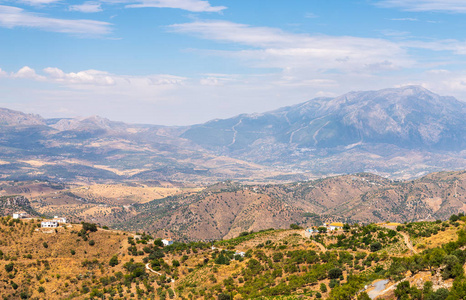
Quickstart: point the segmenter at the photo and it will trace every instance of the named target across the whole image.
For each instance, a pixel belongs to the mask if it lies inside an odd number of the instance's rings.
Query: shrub
[[[329,283],[329,287],[333,289],[334,287],[339,286],[339,281],[336,279],[331,279]]]
[[[231,298],[229,294],[220,293],[217,297],[218,300],[231,300]]]
[[[95,232],[97,231],[97,227],[96,224],[92,223],[90,223],[82,222],[81,225],[82,223],[82,228],[85,232],[89,231],[91,232]]]
[[[117,265],[118,265],[119,262],[118,259],[117,255],[115,255],[110,259],[109,264],[112,268],[113,267]]]
[[[290,224],[290,228],[292,229],[296,229],[294,230],[299,229],[304,229],[302,227],[296,224]]]
[[[382,244],[379,242],[374,242],[376,243],[372,243],[370,246],[370,248],[371,252],[375,252],[381,249],[382,249]]]
[[[89,240],[89,244],[90,246],[94,246],[95,245],[95,241],[93,240]]]
[[[368,292],[364,292],[360,294],[357,299],[360,300],[369,300],[371,299],[367,293]]]
[[[454,214],[452,215],[451,215],[449,219],[451,222],[455,222],[459,220],[459,216],[458,216]]]
[[[326,233],[327,232],[327,228],[322,226],[323,227],[318,227],[319,234],[320,233]]]
[[[159,239],[155,239],[154,242],[154,246],[156,246],[163,247],[163,243],[161,238],[157,238]]]
[[[335,279],[340,277],[343,274],[341,269],[339,268],[332,268],[334,269],[330,269],[328,273],[328,277],[331,279]]]
[[[47,242],[43,242],[43,246],[44,248],[48,248],[48,246]]]
[[[5,269],[8,273],[9,272],[13,271],[14,267],[14,264],[12,263],[5,265]]]

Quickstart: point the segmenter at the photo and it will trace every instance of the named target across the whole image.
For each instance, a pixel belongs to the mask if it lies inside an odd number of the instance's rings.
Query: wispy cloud
[[[198,0],[143,0],[137,1],[127,1],[129,4],[125,7],[132,8],[143,8],[147,7],[162,8],[170,8],[181,9],[193,12],[220,12],[228,8],[224,6],[212,6],[208,1]]]
[[[7,77],[8,73],[7,75],[7,72],[3,71],[0,67],[0,78],[5,77]]]
[[[28,12],[20,8],[9,6],[4,6],[0,5],[0,26],[8,28],[23,27],[28,27],[35,28],[47,31],[74,34],[85,36],[100,36],[110,34],[112,24],[105,22],[85,19],[77,20],[62,19],[45,17],[34,13]]]
[[[305,18],[318,18],[319,16],[313,13],[309,12],[305,14]]]
[[[411,33],[406,31],[402,31],[387,29],[383,29],[385,30],[380,30],[379,32],[388,37],[406,38],[410,36]]]
[[[24,66],[16,72],[8,73],[0,69],[0,76],[16,79],[30,79],[38,81],[45,81],[59,83],[69,86],[81,87],[86,86],[100,87],[111,86],[139,86],[143,85],[152,86],[161,86],[178,85],[183,84],[186,79],[187,78],[178,76],[161,74],[144,76],[116,75],[105,71],[95,70],[86,70],[75,72],[71,72],[67,73],[58,68],[52,67],[48,67],[42,70],[39,74],[33,69],[27,66]]]
[[[383,7],[396,8],[400,8],[407,11],[431,11],[461,13],[466,13],[466,1],[462,0],[382,0],[377,2],[377,5]]]
[[[389,20],[396,21],[418,21],[418,19],[414,18],[393,18]]]
[[[89,2],[91,1],[78,5],[73,5],[69,6],[69,10],[72,11],[77,11],[85,13],[93,13],[102,11],[101,4],[97,2]]]
[[[313,36],[305,34],[294,34],[279,29],[267,27],[257,27],[224,21],[198,21],[190,23],[170,25],[169,30],[180,33],[191,34],[206,39],[240,44],[247,46],[242,50],[233,52],[229,51],[215,51],[211,53],[234,56],[251,61],[254,65],[259,67],[280,68],[284,69],[288,68],[311,69],[323,72],[335,69],[341,71],[350,72],[363,69],[370,71],[392,70],[412,64],[405,50],[397,44],[383,39],[353,37],[349,36],[327,36],[323,35]]]
[[[20,0],[16,2],[19,2],[34,6],[38,6],[50,4],[62,1],[63,0]]]

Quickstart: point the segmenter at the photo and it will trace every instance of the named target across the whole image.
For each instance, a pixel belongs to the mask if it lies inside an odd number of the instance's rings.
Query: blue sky
[[[357,1],[315,0],[262,1],[254,0],[114,0],[90,1],[26,0],[16,1],[0,0],[0,106],[49,117],[68,117],[98,115],[120,121],[169,125],[185,125],[246,113],[261,112],[323,96],[335,96],[354,90],[370,90],[414,84],[423,86],[442,95],[451,95],[466,101],[466,74],[465,70],[466,40],[466,0],[361,0]]]

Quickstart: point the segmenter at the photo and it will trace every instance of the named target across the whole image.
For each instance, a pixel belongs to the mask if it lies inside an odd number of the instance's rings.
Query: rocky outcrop
[[[7,125],[11,126],[26,125],[30,126],[35,125],[45,125],[46,123],[44,119],[38,115],[32,114],[26,114],[21,112],[8,109],[4,108],[0,108],[0,125]]]
[[[21,211],[26,211],[29,215],[33,216],[38,214],[31,206],[30,202],[29,201],[26,197],[19,195],[14,195],[10,196],[6,196],[0,197],[0,216],[5,216],[9,215],[11,216],[14,212]]]
[[[29,200],[25,197],[20,195],[14,195],[12,196],[5,196],[0,198],[0,206],[5,208],[17,206],[26,207],[31,207]]]

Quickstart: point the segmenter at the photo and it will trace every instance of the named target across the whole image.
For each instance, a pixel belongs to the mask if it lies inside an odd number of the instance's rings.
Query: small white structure
[[[235,254],[236,255],[241,255],[239,256],[243,257],[245,256],[245,252],[236,251]]]
[[[169,238],[165,239],[162,239],[162,244],[163,242],[164,246],[168,246],[173,244],[173,240]]]
[[[22,211],[20,212],[13,213],[13,219],[22,219],[27,217],[29,215],[26,212]]]
[[[338,230],[343,229],[344,224],[340,222],[336,222],[329,224],[329,227],[330,231]]]
[[[59,223],[57,221],[51,220],[47,220],[49,221],[42,221],[41,223],[41,227],[44,228],[55,228],[59,226]]]
[[[67,222],[66,217],[62,217],[54,216],[54,219],[51,221],[56,221],[58,223],[65,223]]]

